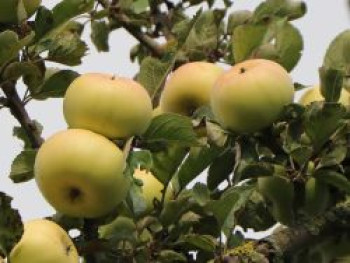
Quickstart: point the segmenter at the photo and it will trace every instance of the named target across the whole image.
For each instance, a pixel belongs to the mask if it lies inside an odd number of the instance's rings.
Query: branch
[[[98,240],[98,226],[93,219],[84,219],[83,231],[84,237],[84,241],[87,243],[92,242],[90,241]],[[97,260],[93,252],[97,250],[88,250],[84,257],[86,261],[86,263],[97,263]],[[98,246],[94,248],[102,248],[99,246]],[[103,243],[99,243],[100,246]],[[105,247],[103,246],[102,246],[103,249]],[[95,245],[97,244],[96,242]]]
[[[272,260],[279,259],[288,262],[299,252],[311,247],[331,237],[335,237],[341,235],[350,231],[350,226],[348,223],[350,220],[350,200],[347,200],[323,214],[313,218],[308,218],[299,225],[291,227],[286,227],[282,226],[278,228],[268,237],[262,240],[254,241],[254,252],[261,254],[267,261],[265,262],[276,262]],[[243,260],[250,259],[253,255],[241,254],[241,251],[247,251],[246,247],[251,245],[252,241],[250,241],[229,252],[228,257],[235,262],[247,262]]]
[[[138,41],[149,49],[153,55],[159,58],[163,55],[163,51],[161,45],[160,45],[152,38],[145,34],[137,27],[132,24],[132,22],[129,17],[124,14],[119,13],[119,8],[114,8],[114,3],[109,4],[109,2],[104,0],[97,0],[98,3],[104,8],[109,10],[110,16],[110,17],[114,19],[120,23],[124,29],[137,39]]]
[[[10,110],[10,111],[20,124],[24,130],[30,141],[31,145],[33,149],[39,148],[43,141],[41,137],[39,132],[25,109],[24,105],[19,96],[16,90],[15,83],[10,81],[6,81],[1,85],[1,89],[2,89],[6,97],[6,105]]]

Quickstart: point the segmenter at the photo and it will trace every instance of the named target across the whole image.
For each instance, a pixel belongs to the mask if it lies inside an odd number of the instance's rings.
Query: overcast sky
[[[324,0],[307,0],[308,8],[308,13],[306,16],[295,23],[304,37],[304,53],[300,62],[291,74],[294,80],[303,84],[312,85],[318,83],[318,67],[322,64],[322,60],[326,49],[332,39],[339,33],[349,28],[349,16],[345,0],[328,1]],[[11,182],[8,177],[12,160],[21,151],[22,146],[21,142],[12,137],[12,130],[14,125],[18,125],[17,123],[7,110],[0,110],[0,191],[6,192],[14,198],[14,206],[18,208],[24,220],[46,216],[51,214],[55,211],[44,201],[33,180],[27,183],[16,185]],[[130,77],[134,76],[137,70],[137,65],[129,63],[129,48],[136,42],[133,38],[122,31],[112,32],[110,40],[111,52],[98,54],[91,45],[90,54],[84,60],[82,65],[75,68],[79,73],[92,72],[107,72],[123,76]],[[27,107],[30,116],[43,124],[44,128],[43,134],[45,138],[58,131],[66,128],[62,112],[62,99],[55,99],[41,102],[31,102]],[[252,9],[263,1],[255,0],[236,0],[233,9],[237,10],[242,9]],[[47,0],[43,0],[44,5],[50,7],[59,1]],[[20,92],[24,92],[21,88]]]

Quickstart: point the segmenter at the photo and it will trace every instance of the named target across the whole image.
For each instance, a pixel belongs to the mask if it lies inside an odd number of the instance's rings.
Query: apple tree
[[[294,92],[307,87],[290,77],[289,72],[296,67],[303,51],[303,37],[292,22],[307,14],[306,2],[286,0],[266,0],[251,11],[233,9],[233,1],[197,0],[172,1],[168,0],[62,0],[50,10],[37,0],[0,0],[0,110],[9,110],[19,125],[13,128],[14,137],[23,141],[23,149],[13,161],[9,175],[14,184],[35,180],[44,197],[57,212],[39,223],[22,222],[20,212],[11,206],[12,197],[0,191],[0,262],[78,262],[78,255],[85,263],[135,262],[350,262],[350,199],[350,155],[348,151],[350,135],[349,93],[350,31],[340,32],[330,44],[319,67],[320,82],[309,95],[298,102],[292,99]],[[89,26],[93,45],[100,52],[110,52],[109,37],[113,31],[123,29],[137,40],[138,44],[130,48],[130,59],[140,66],[136,76],[81,75],[71,67],[81,64],[90,47],[84,41],[82,34]],[[64,113],[68,128],[44,140],[40,120],[33,120],[26,110],[26,105],[33,100],[48,100],[52,98],[64,98]],[[243,232],[248,229],[258,231],[271,230],[263,239],[249,239]],[[52,241],[59,236],[65,241],[66,259]],[[20,97],[17,90],[22,81],[26,88],[25,97]],[[62,64],[60,69],[50,67],[51,62]],[[69,237],[67,233],[77,229],[77,235]],[[75,186],[66,190],[64,186],[73,182]],[[43,233],[50,239],[39,239]]]

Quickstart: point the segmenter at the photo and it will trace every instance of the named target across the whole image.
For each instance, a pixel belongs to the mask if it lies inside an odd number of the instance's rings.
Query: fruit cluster
[[[112,140],[117,139],[125,140],[133,136],[142,135],[149,125],[153,116],[166,112],[170,112],[190,116],[201,106],[210,106],[217,122],[225,129],[238,133],[251,133],[271,125],[279,116],[284,106],[292,102],[294,95],[294,86],[291,78],[285,69],[277,63],[268,60],[254,59],[240,63],[225,71],[218,65],[206,62],[194,62],[185,64],[174,71],[167,80],[160,98],[159,107],[152,111],[152,102],[148,93],[140,84],[133,80],[106,74],[84,74],[73,81],[65,94],[63,106],[64,116],[69,128],[52,136],[40,147],[35,160],[35,179],[40,190],[44,197],[58,212],[72,217],[95,218],[106,215],[114,210],[121,201],[125,199],[130,183],[130,178],[124,174],[126,163],[126,156]],[[137,169],[134,173],[135,178],[143,181],[143,191],[148,211],[152,210],[154,198],[160,199],[163,186],[152,174]],[[265,189],[265,184],[261,182],[261,189]],[[76,256],[72,256],[72,262],[76,262]],[[166,199],[170,198],[170,194],[166,194]]]

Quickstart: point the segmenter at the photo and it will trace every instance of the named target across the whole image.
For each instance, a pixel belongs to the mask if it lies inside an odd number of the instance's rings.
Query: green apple
[[[127,138],[136,135],[140,135],[147,129],[152,117],[152,103],[149,95],[145,89],[138,83],[131,79],[120,77],[116,77],[107,74],[89,73],[81,76],[74,80],[69,87],[65,95],[63,107],[65,118],[70,128],[78,128],[90,130],[110,138]]]
[[[160,99],[160,107],[163,112],[173,112],[188,116],[191,116],[195,111],[198,108],[205,105],[209,105],[210,95],[210,90],[217,79],[223,72],[222,68],[215,64],[207,62],[192,62],[183,65],[174,71],[169,77],[166,83]]]
[[[164,185],[150,172],[148,172],[145,170],[136,169],[134,172],[133,177],[143,182],[142,189],[142,196],[143,196],[146,203],[147,207],[146,211],[151,211],[154,207],[153,205],[154,199],[158,199],[160,201],[162,198],[162,193],[164,189]],[[167,201],[173,198],[173,192],[171,183],[170,183],[167,190],[165,197],[165,201]]]
[[[24,232],[20,240],[12,250],[9,257],[11,263],[79,263],[79,256],[75,246],[66,231],[54,222],[43,219],[35,219],[37,220],[32,220],[24,224]]]
[[[26,17],[29,17],[28,18],[33,15],[40,5],[41,4],[41,0],[23,0],[20,2],[17,0],[1,0],[0,3],[0,23],[7,24],[15,24],[19,22],[18,19],[18,14],[17,14],[21,9],[26,12]],[[23,6],[19,5],[22,1],[23,5]]]
[[[320,88],[318,85],[315,85],[304,93],[299,100],[299,103],[305,106],[315,101],[324,101],[324,98],[321,93]],[[348,92],[344,89],[342,89],[339,100],[338,101],[345,106],[349,105],[350,103],[350,93]]]
[[[70,130],[59,132],[51,137],[40,147],[36,157],[34,166],[35,178],[39,188],[46,200],[59,212],[70,216],[92,218],[103,216],[111,211],[125,198],[129,185],[129,180],[123,173],[125,165],[125,160],[122,151],[113,143],[103,136],[87,130],[79,129],[70,129]]]
[[[237,64],[219,77],[211,91],[211,107],[214,115],[219,123],[225,128],[239,133],[254,132],[270,125],[279,117],[284,106],[289,103],[293,102],[294,92],[294,87],[292,79],[284,68],[278,64],[272,61],[263,59],[252,59]]]

